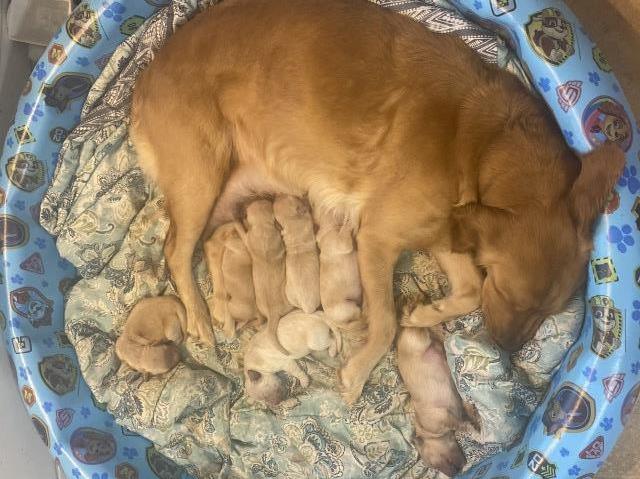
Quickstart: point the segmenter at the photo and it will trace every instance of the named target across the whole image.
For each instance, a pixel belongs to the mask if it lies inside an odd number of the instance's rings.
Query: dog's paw
[[[401,326],[406,327],[416,327],[420,328],[427,327],[432,327],[437,325],[448,319],[442,312],[442,306],[440,302],[436,302],[426,305],[421,305],[415,308],[411,314],[402,318],[400,322]]]
[[[353,362],[350,362],[339,371],[338,374],[340,393],[345,403],[350,406],[354,404],[361,396],[367,378],[362,378],[359,368],[354,366]]]
[[[216,342],[211,322],[207,314],[203,312],[198,313],[196,312],[187,311],[187,332],[190,337],[207,345],[212,347],[215,346]]]

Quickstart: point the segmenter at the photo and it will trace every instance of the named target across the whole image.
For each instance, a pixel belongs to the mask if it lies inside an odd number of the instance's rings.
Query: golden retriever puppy
[[[320,291],[321,303],[326,317],[332,321],[339,327],[344,327],[350,322],[360,318],[360,306],[362,298],[362,291],[356,251],[354,245],[353,231],[346,222],[340,226],[331,213],[318,215],[317,220],[319,226],[316,238],[320,251]]]
[[[226,336],[230,338],[235,336],[236,322],[243,324],[258,318],[252,274],[252,262],[247,248],[238,230],[243,226],[237,222],[231,222],[218,227],[210,238],[204,242],[203,246],[208,268],[213,282],[213,294],[208,303],[211,315],[223,330]]]
[[[449,476],[457,474],[464,465],[466,460],[455,438],[455,430],[468,430],[469,426],[463,404],[452,378],[446,359],[442,344],[430,335],[428,328],[402,328],[399,333],[397,342],[398,366],[401,376],[410,394],[415,411],[416,445],[424,463],[439,470]]]
[[[287,300],[285,291],[286,277],[285,246],[276,224],[271,201],[264,199],[255,201],[249,204],[246,210],[246,245],[251,257],[253,282],[257,307],[262,316],[267,319],[267,331],[270,337],[277,343],[277,328],[279,319],[294,308]]]
[[[290,195],[278,195],[273,204],[275,218],[281,228],[281,232],[286,251],[286,297],[293,306],[307,313],[312,313],[320,307],[320,287],[319,282],[320,270],[318,254],[314,233],[314,226],[309,207],[302,200]]]
[[[285,354],[275,347],[268,334],[267,330],[263,330],[255,334],[247,346],[244,357],[245,390],[248,396],[272,404],[277,404],[285,399],[286,389],[283,382],[276,373],[283,371],[298,379],[302,387],[306,388],[309,384],[309,377],[299,365],[296,360],[304,357],[313,352],[328,351],[330,357],[334,357],[336,353],[336,339],[330,328],[324,320],[322,312],[306,313],[295,309],[280,319],[277,330],[279,343],[289,352]]]
[[[510,74],[485,63],[457,37],[431,33],[415,21],[364,0],[226,0],[202,12],[176,31],[137,80],[133,97],[131,131],[143,171],[156,181],[165,196],[171,226],[164,246],[167,263],[187,313],[187,333],[210,342],[212,334],[206,306],[194,280],[191,261],[197,242],[211,233],[211,217],[226,181],[236,170],[253,171],[288,194],[308,197],[311,205],[339,212],[357,226],[357,250],[369,339],[339,372],[345,401],[357,399],[372,369],[390,348],[397,328],[393,305],[392,271],[402,249],[471,253],[488,272],[481,291],[458,273],[465,268],[444,269],[455,289],[465,292],[477,290],[474,300],[454,298],[455,309],[443,301],[425,316],[429,324],[468,312],[483,302],[490,330],[502,345],[513,349],[529,336],[545,316],[560,309],[585,277],[591,227],[616,180],[623,162],[621,152],[608,147],[579,158],[565,144],[561,131],[543,104]],[[478,176],[478,203],[460,208],[459,176],[466,173]],[[512,241],[523,233],[526,241]]]
[[[173,368],[180,361],[180,353],[176,345],[182,342],[186,329],[186,316],[184,308],[181,302],[176,296],[169,295],[141,299],[131,310],[124,326],[122,333],[116,342],[115,349],[119,359],[133,369],[153,375],[165,373]]]
[[[236,228],[229,236],[225,243],[225,248],[222,259],[222,276],[228,296],[228,302],[227,306],[230,316],[233,320],[234,330],[258,318],[258,313],[254,288],[251,256],[240,232],[242,227],[241,223],[235,223]],[[225,332],[229,328],[225,324]]]

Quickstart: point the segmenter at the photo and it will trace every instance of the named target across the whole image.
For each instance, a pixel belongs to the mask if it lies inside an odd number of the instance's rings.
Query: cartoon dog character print
[[[613,98],[606,96],[599,96],[590,102],[585,109],[582,118],[583,130],[589,142],[592,146],[596,146],[608,141],[614,142],[622,149],[626,151],[630,148],[633,138],[633,129],[627,113],[622,105]]]
[[[547,8],[532,15],[526,26],[527,37],[535,53],[542,58],[551,64],[557,66],[562,64],[571,56],[575,53],[575,38],[572,25],[565,19],[560,11],[554,8]]]
[[[33,154],[24,152],[20,152],[9,159],[6,165],[7,176],[11,182],[20,189],[27,192],[32,192],[44,185],[46,172],[44,164]]]
[[[593,296],[589,301],[592,315],[593,327],[591,350],[600,357],[605,359],[611,356],[622,344],[622,334],[623,320],[622,313],[619,309],[615,307],[613,300],[607,296],[601,295]]]
[[[576,433],[581,432],[589,428],[593,424],[595,416],[595,401],[588,393],[574,384],[569,382],[564,382],[559,388],[549,401],[542,418],[546,435],[553,435],[560,437],[563,432],[569,432]]]

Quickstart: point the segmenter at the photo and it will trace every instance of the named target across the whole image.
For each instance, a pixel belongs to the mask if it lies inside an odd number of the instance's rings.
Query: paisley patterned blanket
[[[398,375],[393,351],[377,366],[359,402],[349,409],[335,392],[335,370],[319,362],[305,359],[303,366],[313,379],[310,389],[300,392],[292,382],[293,397],[272,410],[248,400],[243,393],[241,369],[242,346],[255,331],[244,329],[237,340],[227,341],[219,334],[216,349],[205,349],[188,340],[184,346],[184,361],[167,374],[148,378],[120,364],[113,347],[132,306],[141,298],[171,292],[161,249],[168,223],[161,194],[143,178],[127,134],[130,97],[135,78],[174,29],[200,9],[216,2],[201,0],[175,0],[151,18],[118,48],[94,85],[83,108],[81,122],[65,141],[54,179],[41,206],[41,224],[56,237],[60,254],[76,266],[81,278],[69,292],[66,304],[66,331],[77,352],[83,374],[97,401],[104,403],[119,423],[153,441],[159,450],[197,477],[348,477],[434,477],[436,472],[425,469],[412,445],[412,411],[406,391]],[[577,299],[565,313],[548,319],[532,341],[512,358],[491,344],[482,327],[482,316],[476,312],[446,325],[448,360],[462,395],[477,405],[482,422],[481,436],[460,438],[471,464],[510,445],[519,435],[546,388],[554,369],[577,335],[582,322],[584,303]],[[488,62],[495,62],[526,80],[519,65],[496,35],[468,22],[442,0],[374,0],[378,3],[408,15],[439,33],[459,35]],[[427,302],[445,294],[447,283],[428,253],[406,253],[400,258],[395,278],[397,303],[417,298]],[[213,289],[200,256],[195,260],[198,282],[207,296]]]

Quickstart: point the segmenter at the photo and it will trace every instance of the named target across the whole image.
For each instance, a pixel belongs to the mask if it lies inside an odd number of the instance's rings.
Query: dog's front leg
[[[304,370],[300,367],[295,359],[290,359],[292,360],[288,361],[284,367],[285,372],[298,379],[302,387],[305,388],[309,386],[310,379]]]
[[[371,372],[379,361],[389,350],[395,338],[397,323],[394,309],[393,286],[393,267],[401,250],[392,242],[371,234],[362,226],[357,237],[358,253],[358,260],[363,291],[365,316],[368,324],[368,336],[366,344],[359,350],[355,354],[342,369],[339,374],[342,387],[342,395],[346,403],[351,404],[359,398],[365,383]]]
[[[470,312],[479,307],[481,302],[482,278],[479,271],[470,255],[450,252],[434,251],[434,255],[442,270],[447,275],[451,290],[451,294],[443,299],[427,305],[419,305],[407,318],[402,321],[402,326],[409,327],[431,327]]]

